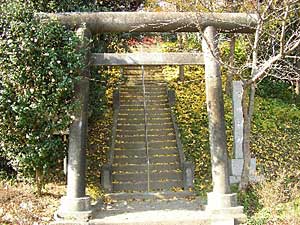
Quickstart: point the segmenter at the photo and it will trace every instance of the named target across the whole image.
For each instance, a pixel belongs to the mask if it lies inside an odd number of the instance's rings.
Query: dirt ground
[[[35,191],[34,186],[28,184],[20,183],[16,184],[12,184],[5,182],[0,182],[0,225],[36,225],[49,224],[53,219],[53,215],[59,204],[60,197],[65,193],[65,184],[48,184],[45,188],[43,196],[39,197],[34,193]]]

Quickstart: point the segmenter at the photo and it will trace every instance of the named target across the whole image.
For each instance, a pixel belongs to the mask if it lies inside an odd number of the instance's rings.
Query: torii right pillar
[[[215,27],[209,26],[203,29],[203,37],[202,46],[204,55],[205,67],[206,97],[207,108],[209,123],[209,135],[212,170],[213,191],[208,194],[208,200],[207,211],[213,215],[212,218],[223,218],[227,216],[233,218],[244,218],[243,213],[243,206],[237,206],[237,198],[236,193],[231,193],[229,181],[229,167],[227,150],[224,111],[224,103],[222,89],[222,85],[220,65],[217,58],[218,54],[217,45],[217,32]]]

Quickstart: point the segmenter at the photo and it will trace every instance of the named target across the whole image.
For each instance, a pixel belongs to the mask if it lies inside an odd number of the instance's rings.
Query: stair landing
[[[111,225],[181,225],[185,224],[192,225],[205,225],[210,224],[209,216],[204,210],[204,203],[200,198],[188,199],[190,200],[184,199],[160,200],[132,201],[121,201],[115,202],[105,205],[102,209],[97,212],[96,217],[91,224],[100,225],[100,224]]]

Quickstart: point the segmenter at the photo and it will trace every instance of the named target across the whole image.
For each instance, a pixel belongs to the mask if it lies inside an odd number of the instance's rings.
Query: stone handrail
[[[120,95],[119,88],[117,88],[113,93],[113,121],[112,132],[110,142],[110,147],[107,158],[108,158],[108,162],[102,166],[101,171],[101,184],[103,188],[107,191],[112,191],[112,167],[114,155],[115,144],[117,125],[119,112],[120,104]]]

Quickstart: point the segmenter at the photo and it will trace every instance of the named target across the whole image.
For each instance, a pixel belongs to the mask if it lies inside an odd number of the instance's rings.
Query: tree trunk
[[[251,85],[250,91],[250,95],[249,99],[248,96],[247,87],[243,92],[242,102],[243,112],[244,123],[243,134],[243,155],[244,159],[243,168],[240,185],[239,184],[239,189],[244,191],[247,187],[249,183],[251,156],[250,144],[251,128],[251,124],[254,111],[254,106],[255,90],[255,85]]]
[[[232,93],[232,83],[233,77],[235,72],[233,68],[234,66],[234,55],[236,39],[234,35],[233,35],[230,40],[230,47],[229,64],[229,68],[230,66],[227,77],[226,85],[225,89],[226,95],[230,96]]]
[[[295,83],[295,92],[297,96],[300,94],[300,79],[298,78]],[[298,59],[296,64],[297,66],[297,73],[300,74],[300,60]],[[300,47],[298,49],[299,51],[298,52],[300,51]]]
[[[37,191],[37,195],[40,196],[42,195],[42,191],[44,184],[44,175],[42,171],[38,169],[36,169],[35,172],[35,179]]]
[[[184,48],[183,44],[184,40],[183,33],[178,33],[177,35],[178,43],[179,51],[182,52]],[[184,65],[179,65],[179,80],[182,81],[184,80]]]
[[[244,89],[242,101],[243,109],[244,122],[243,135],[243,148],[244,160],[242,173],[241,177],[241,181],[239,187],[240,190],[245,190],[249,183],[250,169],[251,156],[250,147],[250,143],[251,127],[252,117],[254,112],[254,108],[255,92],[256,84],[252,83],[250,87],[250,96],[247,104],[247,92],[248,86],[244,85]],[[254,40],[253,49],[252,62],[252,66],[251,77],[255,77],[258,71],[258,47],[261,29],[262,29],[262,21],[260,20],[256,29]],[[258,6],[259,8],[259,3]]]

